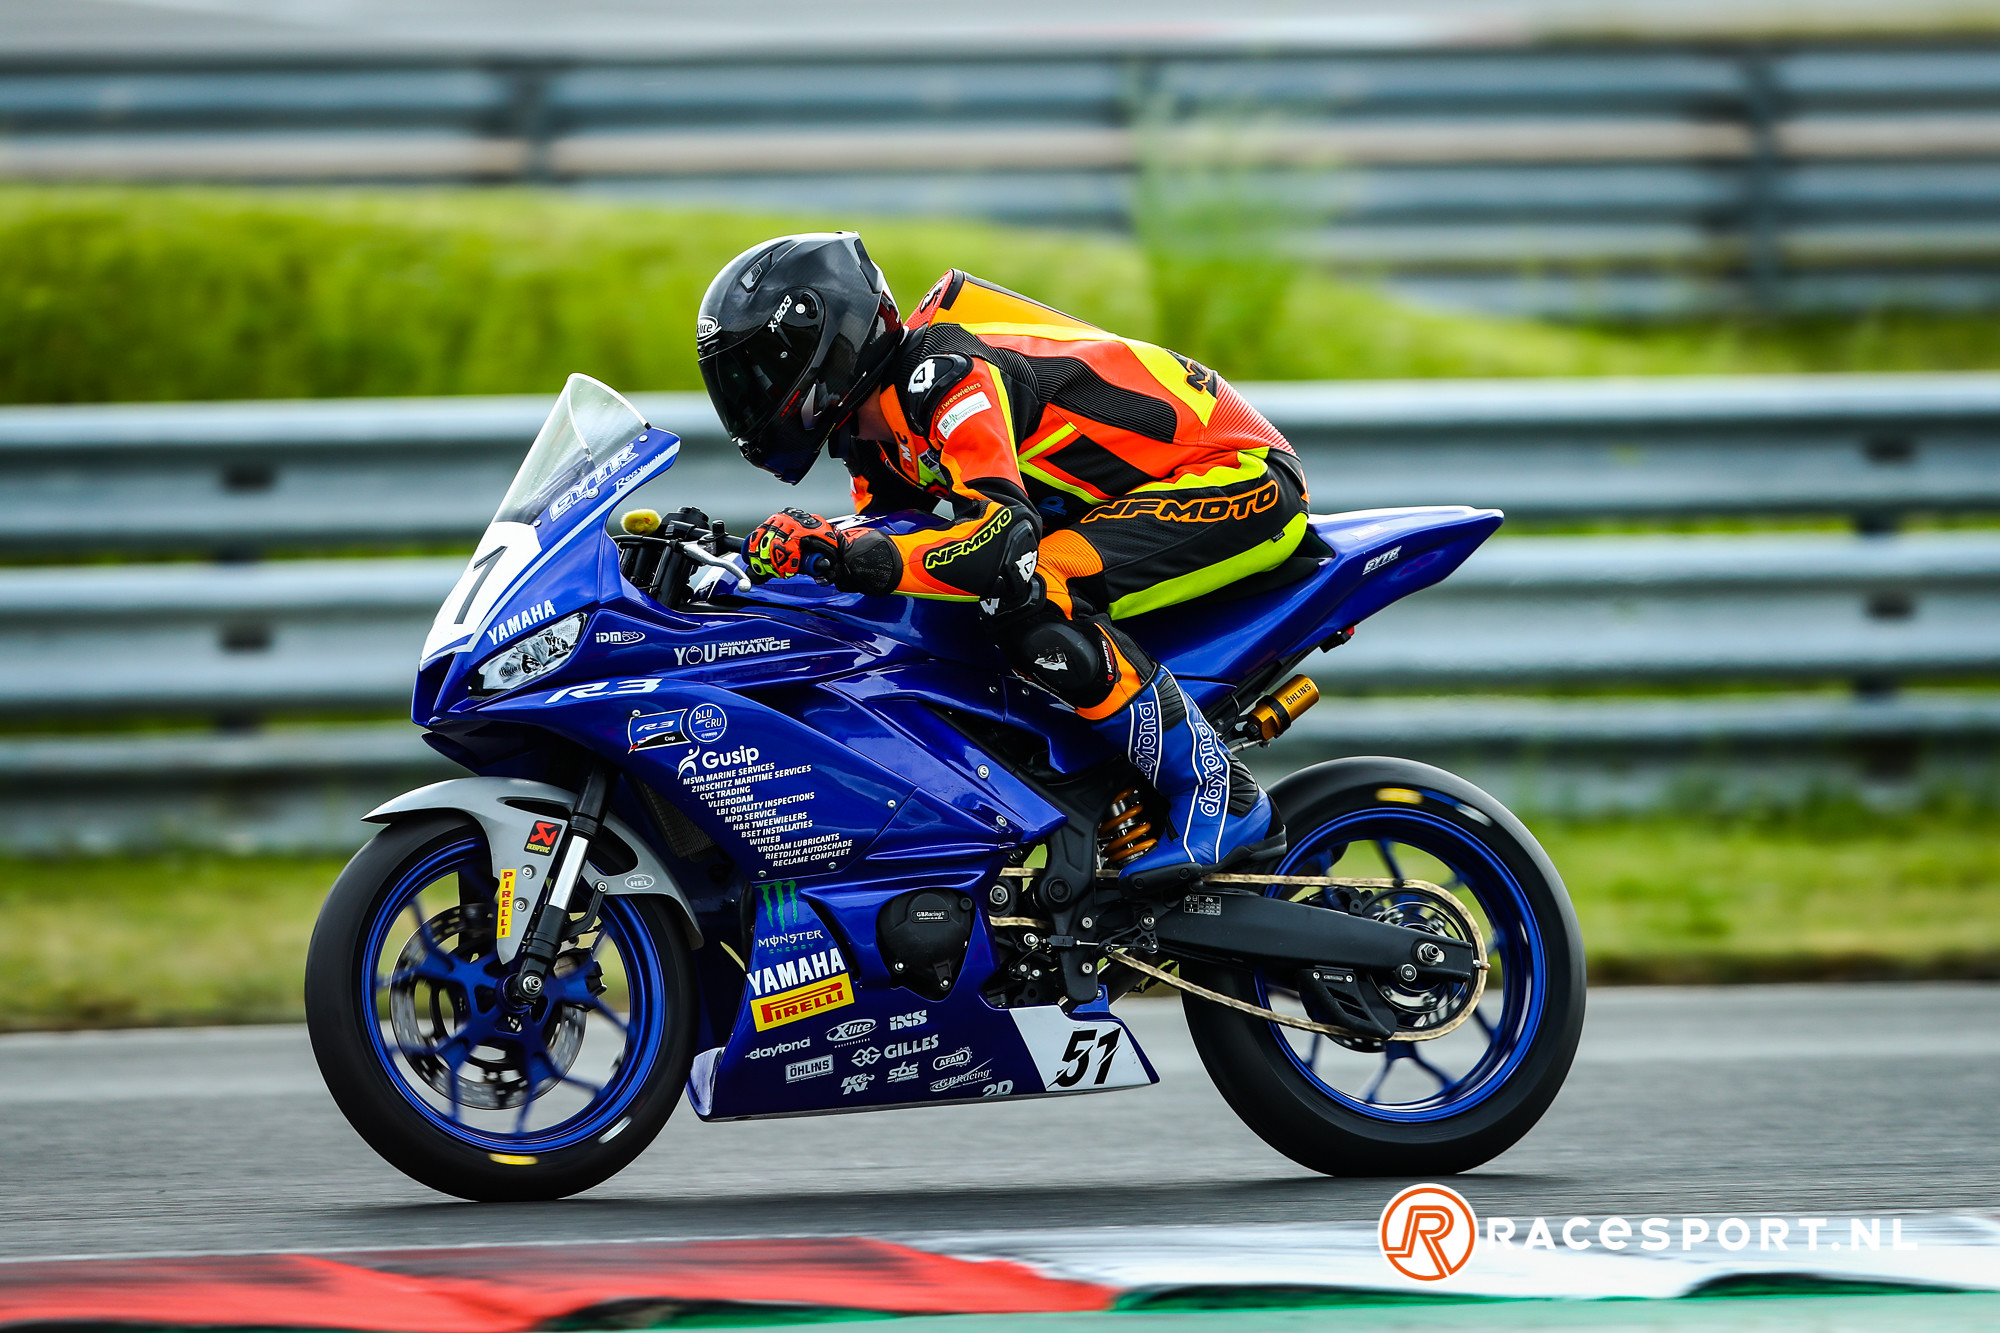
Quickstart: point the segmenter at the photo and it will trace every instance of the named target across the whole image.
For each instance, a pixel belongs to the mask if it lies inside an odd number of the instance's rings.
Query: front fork
[[[532,1004],[542,998],[549,972],[559,954],[580,885],[586,903],[593,892],[602,893],[604,884],[591,885],[586,873],[592,841],[600,835],[616,771],[611,764],[593,760],[567,826],[565,837],[555,856],[556,872],[545,881],[517,956],[515,971],[508,981],[509,994],[520,1004]]]

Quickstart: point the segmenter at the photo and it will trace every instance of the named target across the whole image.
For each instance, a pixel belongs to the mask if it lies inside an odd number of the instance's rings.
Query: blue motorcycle
[[[391,1164],[437,1190],[476,1200],[554,1199],[602,1183],[648,1146],[683,1096],[704,1121],[1116,1091],[1158,1079],[1113,1003],[1144,988],[1180,989],[1195,1046],[1218,1089],[1251,1130],[1304,1167],[1335,1175],[1437,1175],[1471,1168],[1508,1148],[1538,1121],[1567,1075],[1584,1021],[1585,972],[1579,931],[1559,875],[1527,829],[1492,797],[1448,772],[1399,758],[1347,758],[1294,772],[1270,790],[1291,836],[1283,857],[1161,899],[1124,893],[1116,872],[1164,827],[1158,796],[1066,707],[1007,670],[970,605],[843,594],[806,577],[752,586],[730,535],[698,510],[613,516],[622,499],[672,465],[680,443],[596,380],[572,377],[425,641],[412,709],[430,744],[473,774],[403,794],[366,816],[382,827],[333,884],[310,943],[305,994],[312,1042],[329,1090],[355,1128]],[[1318,697],[1297,666],[1388,603],[1443,579],[1502,523],[1498,511],[1438,506],[1315,517],[1310,541],[1286,564],[1197,602],[1124,622],[1236,748],[1269,743]],[[907,532],[940,519],[908,512],[876,521]]]

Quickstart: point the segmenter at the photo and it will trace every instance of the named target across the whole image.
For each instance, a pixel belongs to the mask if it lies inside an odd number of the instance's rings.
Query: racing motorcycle
[[[305,983],[311,1043],[331,1094],[357,1131],[389,1162],[434,1189],[475,1200],[552,1199],[604,1182],[653,1141],[683,1095],[701,1120],[807,1115],[1116,1091],[1158,1081],[1114,1003],[1142,989],[1178,989],[1198,1054],[1227,1103],[1266,1143],[1307,1168],[1336,1175],[1434,1175],[1472,1168],[1514,1144],[1549,1107],[1570,1067],[1584,1017],[1585,959],[1559,874],[1520,820],[1468,781],[1408,759],[1357,756],[1304,768],[1270,788],[1291,839],[1282,857],[1154,898],[1127,894],[1116,876],[1166,825],[1159,795],[1058,701],[1007,670],[972,605],[844,594],[807,577],[751,585],[735,538],[697,509],[613,512],[623,498],[673,465],[680,445],[607,385],[573,375],[426,638],[412,708],[429,744],[473,774],[410,791],[365,816],[382,827],[337,877],[313,931]],[[1502,523],[1498,511],[1433,506],[1314,516],[1308,541],[1283,565],[1198,601],[1124,622],[1236,749],[1270,743],[1318,696],[1296,667],[1388,603],[1444,579]],[[874,521],[907,532],[940,519],[907,512]]]

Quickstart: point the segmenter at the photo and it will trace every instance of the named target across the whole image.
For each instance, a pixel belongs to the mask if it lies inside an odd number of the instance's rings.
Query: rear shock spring
[[[1160,838],[1152,823],[1147,820],[1144,804],[1138,789],[1134,787],[1122,791],[1113,799],[1106,817],[1101,821],[1098,831],[1102,858],[1109,867],[1117,868],[1151,850]]]

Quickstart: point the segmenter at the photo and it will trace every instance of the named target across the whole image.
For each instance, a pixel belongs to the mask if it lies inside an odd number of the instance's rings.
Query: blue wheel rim
[[[468,960],[441,946],[419,904],[424,890],[460,873],[485,881],[485,858],[480,840],[468,837],[440,847],[410,865],[381,899],[364,936],[361,1021],[375,1056],[392,1084],[415,1111],[438,1130],[471,1147],[495,1154],[536,1156],[621,1131],[664,1048],[667,985],[660,948],[628,899],[604,898],[596,953],[612,950],[625,978],[629,1008],[622,1017],[590,991],[586,972],[550,976],[548,1016],[562,1006],[582,1009],[585,1028],[608,1028],[613,1035],[607,1056],[612,1072],[600,1082],[583,1079],[572,1065],[560,1065],[543,1034],[546,1024],[526,1023],[519,1035],[494,1027],[497,1005],[483,1002],[502,970],[487,956]],[[480,1050],[516,1050],[529,1094],[518,1108],[505,1108],[515,1122],[511,1130],[469,1123],[459,1097],[460,1070]],[[451,1038],[426,1049],[408,1050],[379,1012],[394,985],[414,978],[428,982],[430,994],[451,997],[463,1022]],[[559,1089],[583,1090],[584,1104],[550,1124],[533,1125],[533,1112]],[[443,1061],[451,1076],[449,1097],[424,1080],[417,1064]],[[422,957],[412,968],[396,969],[402,954],[385,958],[386,945],[405,936]]]
[[[1353,810],[1295,839],[1277,874],[1316,873],[1309,864],[1340,844],[1376,843],[1388,861],[1396,844],[1416,848],[1450,867],[1456,879],[1441,884],[1483,917],[1493,972],[1477,1013],[1459,1030],[1485,1034],[1485,1049],[1456,1067],[1439,1067],[1424,1050],[1429,1042],[1390,1042],[1380,1054],[1340,1050],[1314,1037],[1303,1055],[1294,1040],[1305,1034],[1270,1023],[1270,1029],[1294,1066],[1318,1091],[1354,1113],[1389,1122],[1420,1123],[1447,1119],[1470,1110],[1503,1087],[1525,1059],[1542,1022],[1547,991],[1547,950],[1525,890],[1516,875],[1469,830],[1421,809],[1398,807]],[[1396,1103],[1372,1099],[1399,1063],[1412,1062],[1438,1085],[1430,1095]],[[1368,1086],[1358,1095],[1333,1085],[1321,1073],[1326,1058],[1356,1062],[1348,1067],[1359,1072],[1370,1059],[1380,1064]],[[1273,993],[1287,993],[1258,969],[1254,984],[1260,1004],[1274,1008]],[[1331,873],[1353,874],[1342,864]]]

